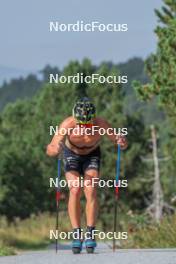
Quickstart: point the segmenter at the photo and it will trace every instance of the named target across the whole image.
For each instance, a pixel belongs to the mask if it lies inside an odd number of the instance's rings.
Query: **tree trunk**
[[[153,148],[153,152],[154,168],[154,174],[155,174],[153,190],[153,203],[154,209],[153,207],[154,213],[154,217],[155,221],[159,223],[162,217],[163,207],[164,202],[163,199],[163,193],[160,181],[160,176],[159,165],[157,149],[157,140],[155,127],[152,124],[151,127],[151,131]]]

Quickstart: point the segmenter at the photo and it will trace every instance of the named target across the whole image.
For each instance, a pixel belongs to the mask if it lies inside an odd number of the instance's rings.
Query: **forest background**
[[[97,108],[97,114],[107,119],[115,127],[127,127],[129,145],[127,150],[122,152],[121,179],[128,179],[128,188],[120,188],[119,211],[119,229],[129,231],[129,238],[127,242],[120,245],[124,247],[171,247],[175,245],[176,229],[175,221],[176,191],[176,179],[175,175],[176,161],[175,135],[176,93],[176,1],[166,0],[162,11],[155,10],[161,24],[155,29],[158,39],[157,51],[144,62],[141,58],[133,58],[125,63],[115,64],[108,62],[103,62],[99,65],[95,65],[86,57],[82,62],[71,61],[62,69],[48,65],[38,73],[15,79],[3,83],[0,89],[0,144],[1,148],[0,157],[0,213],[1,217],[0,226],[0,254],[11,254],[16,249],[40,247],[49,243],[49,227],[53,227],[54,223],[55,201],[55,188],[49,188],[49,177],[57,177],[57,161],[46,156],[45,149],[51,138],[49,134],[49,126],[56,126],[65,118],[70,115],[76,98],[86,95],[92,98]],[[49,84],[49,74],[74,75],[82,71],[85,76],[94,73],[98,73],[105,76],[112,75],[128,75],[128,83],[123,85],[108,84]],[[154,125],[157,132],[157,154],[159,159],[160,181],[165,206],[162,211],[162,217],[158,223],[147,210],[154,200],[154,178],[153,147],[151,141],[151,125]],[[113,212],[114,190],[109,188],[98,191],[99,205],[98,225],[102,230],[106,231],[113,227]],[[116,155],[114,146],[104,137],[101,144],[103,154],[101,175],[103,179],[114,179]],[[62,230],[70,230],[70,225],[67,215],[68,188],[64,188],[62,192],[62,198],[60,206],[61,214],[60,225]],[[151,159],[151,162],[145,162],[145,159]],[[85,203],[84,197],[81,204]]]

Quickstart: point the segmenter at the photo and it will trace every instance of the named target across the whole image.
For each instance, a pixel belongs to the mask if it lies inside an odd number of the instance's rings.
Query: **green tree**
[[[147,187],[142,188],[143,183],[140,178],[145,177],[144,166],[140,161],[140,155],[145,155],[145,147],[146,137],[144,124],[140,121],[142,117],[134,116],[124,116],[123,110],[123,106],[125,95],[124,90],[120,84],[100,84],[97,82],[91,85],[85,84],[45,84],[36,96],[31,99],[16,102],[15,104],[9,104],[0,115],[0,142],[1,146],[0,159],[0,182],[2,185],[0,192],[0,213],[6,215],[10,219],[16,216],[24,218],[31,214],[47,210],[51,211],[55,210],[54,195],[55,197],[55,190],[49,187],[49,177],[56,178],[57,166],[56,160],[45,156],[45,149],[51,138],[49,134],[49,126],[56,126],[65,118],[71,114],[73,105],[78,96],[85,95],[91,96],[97,107],[98,116],[106,118],[114,128],[127,127],[129,130],[129,146],[128,150],[124,152],[122,160],[122,177],[130,181],[128,194],[126,194],[126,190],[122,191],[121,202],[125,208],[129,208],[143,210],[145,203],[145,196],[148,192]],[[105,76],[112,75],[120,75],[117,66],[110,66],[103,62],[99,67],[95,67],[89,60],[85,59],[82,63],[75,61],[70,62],[63,70],[60,74],[69,75],[73,75],[78,72],[82,72],[86,75],[90,75],[93,73],[98,73]],[[104,137],[102,147],[102,177],[106,179],[115,179],[115,167],[116,155],[113,144]],[[101,220],[105,216],[113,216],[113,190],[108,188],[105,190],[99,190],[100,198],[100,210]],[[66,203],[62,202],[62,206],[66,209]],[[63,191],[67,194],[67,189]]]
[[[134,84],[139,95],[142,99],[146,100],[150,100],[152,97],[157,96],[158,101],[161,106],[168,112],[171,117],[176,115],[176,61],[176,0],[165,0],[164,2],[166,6],[162,7],[162,11],[155,10],[161,24],[157,27],[155,31],[157,35],[158,39],[158,45],[157,49],[156,54],[152,54],[146,62],[146,69],[149,77],[151,81],[151,83],[145,85],[141,85],[140,82],[135,82]]]
[[[134,86],[136,90],[138,95],[141,99],[145,101],[149,101],[153,98],[157,98],[158,106],[164,110],[167,116],[167,120],[160,128],[160,133],[164,133],[162,139],[162,148],[165,155],[170,157],[170,160],[166,163],[163,171],[163,175],[162,180],[164,184],[164,190],[169,199],[171,195],[174,195],[174,190],[176,187],[175,173],[176,161],[176,138],[175,134],[176,128],[176,70],[176,0],[164,0],[164,5],[161,10],[154,10],[159,20],[159,24],[155,30],[158,40],[158,44],[157,48],[156,53],[151,55],[146,62],[146,70],[148,75],[150,79],[150,83],[143,85],[137,81],[134,82]]]

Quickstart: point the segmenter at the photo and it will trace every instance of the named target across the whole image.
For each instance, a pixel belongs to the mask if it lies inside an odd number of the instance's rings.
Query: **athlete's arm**
[[[53,137],[50,143],[47,147],[46,152],[47,155],[52,157],[56,156],[61,152],[62,148],[62,144],[64,141],[65,137],[68,133],[68,129],[72,128],[74,125],[74,119],[73,117],[69,117],[63,121],[60,125],[57,132]]]
[[[106,130],[106,134],[111,141],[115,144],[120,144],[120,145],[122,149],[126,149],[128,144],[127,141],[126,137],[122,135],[117,135],[112,127],[105,119],[101,118],[97,118],[97,122],[99,126],[100,127],[105,129]]]

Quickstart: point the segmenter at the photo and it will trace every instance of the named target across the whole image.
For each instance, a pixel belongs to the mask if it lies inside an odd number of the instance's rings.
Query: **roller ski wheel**
[[[95,250],[96,244],[95,240],[89,239],[85,241],[86,249],[87,253],[89,254],[93,254]]]
[[[72,245],[72,250],[73,254],[80,254],[82,250],[82,241],[80,240],[73,240]]]

